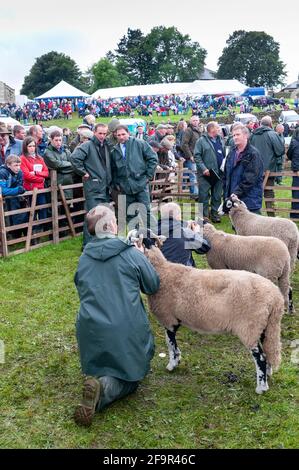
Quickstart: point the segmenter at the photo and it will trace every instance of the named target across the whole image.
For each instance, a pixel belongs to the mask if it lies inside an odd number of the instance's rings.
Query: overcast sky
[[[28,0],[24,2],[5,2],[5,6],[1,4],[0,15],[0,79],[19,92],[25,77],[29,72],[36,58],[53,50],[70,56],[83,71],[104,56],[108,50],[114,50],[121,37],[126,34],[128,28],[139,29],[146,34],[155,26],[175,26],[182,34],[189,34],[192,41],[196,41],[207,50],[206,67],[216,71],[218,59],[221,55],[227,39],[236,30],[243,29],[247,31],[263,31],[272,36],[280,45],[280,58],[286,65],[288,83],[295,81],[298,77],[299,70],[298,39],[298,0],[290,0],[278,3],[273,0],[251,0],[246,2],[238,0],[144,0],[115,0],[111,1],[91,0],[78,2],[65,0],[52,0],[48,2],[40,2]]]

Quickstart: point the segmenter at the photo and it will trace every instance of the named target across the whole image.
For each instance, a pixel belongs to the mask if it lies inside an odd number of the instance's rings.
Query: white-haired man
[[[153,294],[159,289],[159,276],[142,252],[142,248],[132,246],[117,236],[118,229],[114,212],[107,206],[99,205],[87,213],[87,227],[90,234],[94,236],[91,242],[87,244],[81,257],[75,277],[75,283],[80,299],[80,307],[76,327],[82,372],[87,375],[84,384],[82,401],[76,408],[74,417],[77,424],[89,426],[95,414],[114,401],[135,391],[139,383],[149,371],[150,363],[154,353],[154,341],[149,322],[141,297],[140,291],[146,294]]]

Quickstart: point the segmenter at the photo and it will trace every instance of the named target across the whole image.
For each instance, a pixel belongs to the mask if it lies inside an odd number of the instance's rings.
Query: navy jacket
[[[208,241],[202,238],[200,234],[194,232],[190,229],[187,228],[184,222],[170,218],[168,219],[163,219],[158,221],[158,234],[166,236],[166,240],[163,244],[162,249],[163,254],[168,261],[181,264],[188,266],[196,266],[192,255],[192,250],[199,254],[203,254],[210,250],[210,245]]]
[[[259,151],[250,144],[247,144],[237,164],[235,164],[235,159],[236,151],[235,146],[228,154],[225,167],[223,183],[224,193],[224,199],[228,197],[233,193],[237,195],[240,200],[244,202],[249,210],[258,210],[262,208],[263,186],[263,180],[264,166]]]

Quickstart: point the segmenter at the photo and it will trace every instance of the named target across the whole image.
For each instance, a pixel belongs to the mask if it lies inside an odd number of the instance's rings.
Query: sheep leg
[[[288,298],[288,311],[290,314],[294,313],[293,297],[292,294],[292,287],[289,287]]]
[[[256,370],[257,382],[256,393],[261,394],[266,391],[268,390],[267,377],[267,364],[266,359],[261,346],[260,344],[257,344],[257,346],[251,349],[251,353],[254,361],[255,362]]]
[[[266,372],[268,377],[272,376],[273,371],[271,366],[267,361],[266,364]],[[261,336],[260,338],[260,342],[261,348],[262,350],[262,346],[265,339],[265,331],[263,331]]]
[[[165,332],[166,334],[166,342],[168,347],[169,355],[169,362],[167,366],[167,370],[171,371],[176,367],[179,365],[181,357],[181,353],[177,345],[176,338],[176,332],[180,325],[176,325],[172,327],[172,330],[168,329],[167,328]]]

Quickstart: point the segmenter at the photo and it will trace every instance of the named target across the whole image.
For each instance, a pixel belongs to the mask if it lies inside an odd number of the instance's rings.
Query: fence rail
[[[5,201],[11,198],[3,198],[0,193],[0,258],[30,251],[40,247],[58,243],[63,240],[78,236],[82,233],[85,214],[83,184],[79,183],[65,186],[57,184],[57,171],[50,171],[51,186],[45,189],[29,191],[21,196],[14,196],[26,203],[25,207],[8,211]],[[181,163],[176,170],[157,170],[154,180],[150,182],[153,206],[157,209],[162,202],[174,200],[174,198],[180,202],[186,199],[190,200],[190,187],[195,183],[190,183],[189,176],[192,171],[183,167]],[[299,209],[291,209],[291,203],[299,203],[299,187],[280,185],[270,186],[267,178],[279,176],[287,178],[297,175],[291,171],[286,171],[266,174],[263,187],[267,190],[275,190],[274,197],[268,197],[264,199],[266,205],[271,207],[265,207],[262,211],[272,215],[280,214],[284,216],[290,215],[299,217]],[[14,215],[27,215],[26,219],[23,223],[13,224]],[[38,194],[46,194],[46,204],[38,204],[37,200]],[[73,189],[73,199],[66,199],[64,192],[68,189]],[[47,218],[39,218],[39,212],[42,208],[47,210]],[[294,190],[298,191],[297,198],[291,198]],[[290,196],[286,198],[285,191],[290,192]],[[284,191],[283,197],[279,197],[282,191]]]

